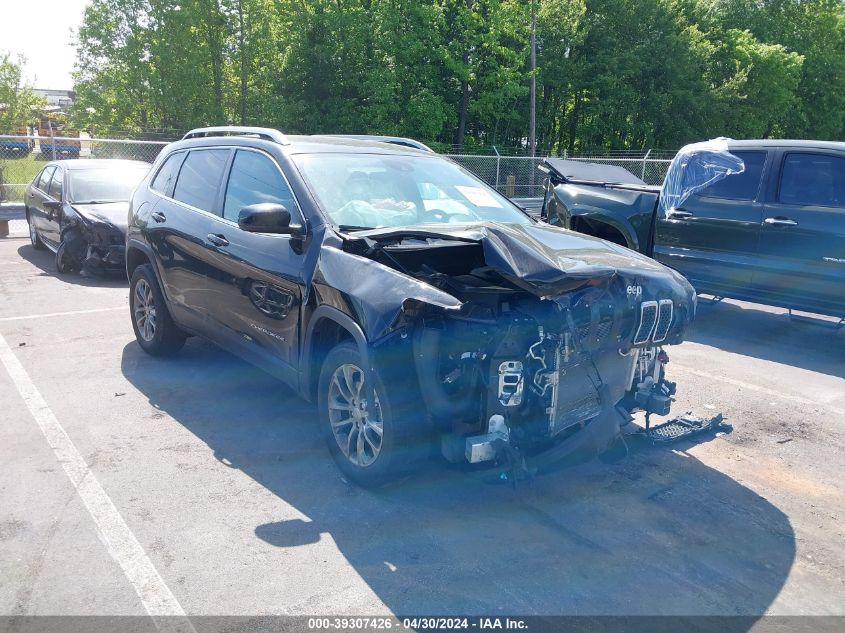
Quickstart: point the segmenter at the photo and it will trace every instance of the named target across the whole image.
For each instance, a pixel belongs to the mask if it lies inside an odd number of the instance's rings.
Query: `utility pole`
[[[247,76],[247,58],[244,15],[243,4],[243,0],[238,0],[239,35],[240,61],[240,125],[246,125]]]
[[[531,0],[531,23],[530,46],[530,111],[529,134],[529,140],[530,154],[532,157],[536,156],[536,0]]]

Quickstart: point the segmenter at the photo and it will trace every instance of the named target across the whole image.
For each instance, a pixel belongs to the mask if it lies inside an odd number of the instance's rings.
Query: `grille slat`
[[[648,342],[657,324],[658,308],[658,303],[655,301],[644,301],[640,307],[640,318],[639,325],[635,334],[633,344],[638,345]]]
[[[664,341],[671,327],[673,316],[673,301],[666,299],[659,301],[657,321],[654,332],[653,341],[656,343]]]

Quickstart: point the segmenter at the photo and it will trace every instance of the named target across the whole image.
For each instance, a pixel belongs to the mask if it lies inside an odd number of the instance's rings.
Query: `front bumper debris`
[[[89,247],[88,255],[83,263],[84,269],[94,272],[119,272],[123,270],[125,266],[125,247],[121,245],[112,245],[107,247]]]
[[[654,444],[668,444],[697,435],[709,432],[728,432],[732,431],[732,426],[724,421],[724,416],[719,414],[712,418],[706,419],[695,416],[689,412],[676,418],[654,426],[644,428],[636,434],[643,436]]]

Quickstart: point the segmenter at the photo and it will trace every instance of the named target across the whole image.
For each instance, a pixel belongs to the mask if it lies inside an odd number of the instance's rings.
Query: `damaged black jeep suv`
[[[132,322],[139,345],[151,355],[167,355],[181,348],[187,334],[201,335],[273,374],[318,404],[319,421],[338,466],[356,482],[371,486],[405,471],[437,444],[449,460],[509,466],[547,463],[574,454],[595,455],[612,446],[635,409],[666,415],[675,386],[664,379],[666,356],[660,346],[679,343],[696,310],[694,290],[680,275],[653,260],[617,245],[538,222],[455,163],[429,152],[373,141],[318,136],[288,137],[273,129],[227,127],[196,129],[163,151],[131,202],[126,248]]]

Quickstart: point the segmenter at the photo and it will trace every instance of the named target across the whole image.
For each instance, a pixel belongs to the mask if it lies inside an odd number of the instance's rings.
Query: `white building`
[[[69,108],[73,105],[75,98],[75,92],[71,90],[64,90],[42,89],[35,88],[31,91],[36,95],[45,98],[48,104],[52,106],[57,106],[63,109]]]

